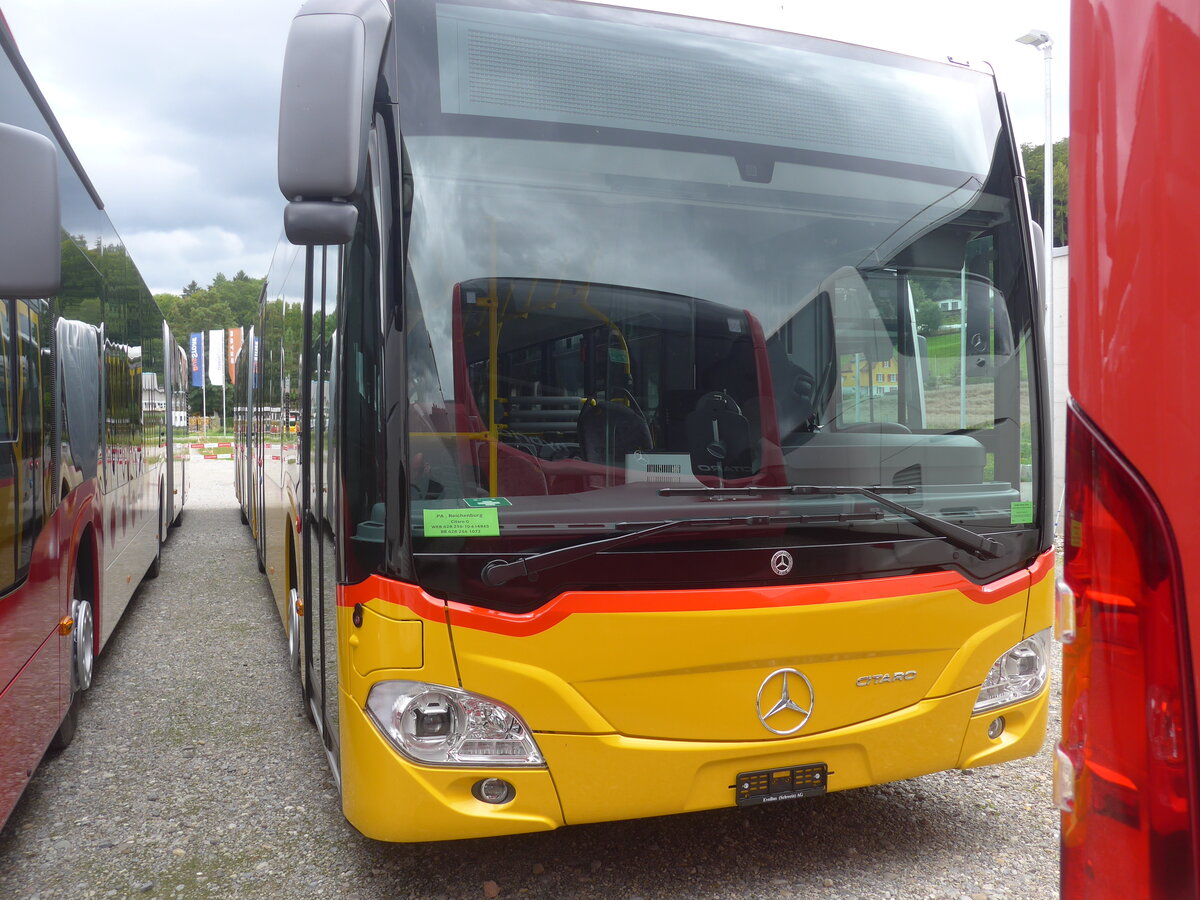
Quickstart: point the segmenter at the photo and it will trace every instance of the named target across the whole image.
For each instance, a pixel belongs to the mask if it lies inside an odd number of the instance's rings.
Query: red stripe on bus
[[[426,620],[441,621],[448,616],[451,625],[512,636],[529,636],[549,630],[572,615],[599,614],[725,611],[795,607],[875,600],[954,591],[974,603],[988,605],[1030,588],[1031,576],[1038,580],[1054,567],[1053,551],[1045,553],[1031,569],[1021,570],[987,585],[978,585],[953,572],[867,579],[858,581],[770,587],[632,592],[622,591],[573,591],[564,593],[537,610],[522,614],[506,613],[459,602],[446,602],[430,595],[418,587],[373,576],[360,584],[339,589],[338,605],[349,606],[375,599],[405,607]]]

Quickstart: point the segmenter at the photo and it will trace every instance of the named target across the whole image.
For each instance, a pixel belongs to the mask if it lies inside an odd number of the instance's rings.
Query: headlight
[[[372,687],[367,700],[367,710],[379,729],[399,751],[416,761],[436,765],[461,766],[542,766],[544,760],[527,726],[516,712],[502,703],[459,689],[417,682],[387,681],[377,683]]]
[[[1030,698],[1040,692],[1048,678],[1048,658],[1050,642],[1050,630],[1046,629],[1014,646],[995,661],[982,686],[972,714],[975,714],[1005,706]]]

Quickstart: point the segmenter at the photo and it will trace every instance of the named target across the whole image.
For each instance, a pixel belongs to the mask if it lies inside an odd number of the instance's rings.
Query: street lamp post
[[[1051,106],[1052,40],[1046,31],[1032,30],[1016,40],[1021,43],[1043,50],[1045,68],[1044,85],[1044,112],[1045,116],[1044,135],[1043,212],[1044,249],[1043,266],[1043,276],[1045,296],[1045,305],[1048,311],[1051,304],[1052,266],[1052,253],[1054,240],[1053,199],[1053,152]]]
[[[1049,374],[1049,396],[1051,408],[1052,437],[1055,448],[1062,445],[1058,433],[1057,398],[1054,358],[1055,338],[1053,292],[1053,262],[1054,230],[1053,199],[1054,187],[1051,103],[1052,41],[1050,36],[1045,30],[1032,30],[1015,40],[1022,43],[1042,50],[1044,59],[1044,113],[1043,234],[1043,272],[1042,283],[1047,351],[1046,357]],[[1055,457],[1057,465],[1060,461],[1056,450]],[[1056,512],[1055,523],[1057,528],[1058,517]]]

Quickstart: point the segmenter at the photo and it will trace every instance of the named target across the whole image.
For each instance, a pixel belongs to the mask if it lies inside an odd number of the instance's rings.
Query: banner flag
[[[204,350],[203,333],[190,333],[191,386],[196,387],[204,387],[204,372],[203,368]]]
[[[225,383],[225,361],[224,356],[225,350],[224,329],[209,330],[209,367],[208,376],[210,384],[222,387]]]
[[[230,384],[236,384],[236,361],[237,355],[242,346],[243,340],[243,334],[241,328],[235,328],[226,330],[227,351],[227,363],[228,379]]]

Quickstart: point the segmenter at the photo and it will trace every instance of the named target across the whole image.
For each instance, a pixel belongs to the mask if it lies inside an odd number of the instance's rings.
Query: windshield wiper
[[[639,542],[653,535],[684,526],[703,528],[738,525],[753,526],[784,524],[806,524],[877,520],[883,517],[881,512],[868,513],[833,514],[825,515],[766,515],[672,520],[611,537],[539,553],[513,561],[492,560],[482,568],[481,579],[490,586],[501,586],[522,575],[528,576],[623,546]]]
[[[926,514],[889,498],[883,494],[901,493],[910,494],[918,490],[913,486],[877,486],[787,485],[783,486],[750,486],[738,488],[663,488],[658,491],[660,496],[703,495],[710,496],[759,494],[776,495],[834,495],[857,494],[910,518],[931,533],[945,538],[956,547],[972,552],[984,559],[999,558],[1006,550],[1001,542],[985,537],[946,520]]]

